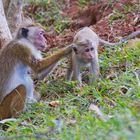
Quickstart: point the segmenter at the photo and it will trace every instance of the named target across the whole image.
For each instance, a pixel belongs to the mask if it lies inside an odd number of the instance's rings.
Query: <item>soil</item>
[[[77,3],[77,0],[64,0],[66,1],[66,5],[64,9],[62,15],[64,16],[68,16],[72,18],[72,22],[70,27],[69,28],[64,30],[64,35],[58,35],[54,36],[50,35],[47,35],[47,39],[49,40],[50,47],[63,47],[66,45],[71,43],[73,39],[74,34],[81,28],[85,26],[89,26],[103,39],[111,42],[115,42],[119,40],[124,37],[128,36],[131,33],[137,30],[140,30],[140,9],[138,5],[140,4],[139,0],[119,0],[118,2],[114,1],[115,2],[110,3],[106,0],[102,0],[102,1],[95,4],[86,6],[85,8],[81,9],[80,8]]]

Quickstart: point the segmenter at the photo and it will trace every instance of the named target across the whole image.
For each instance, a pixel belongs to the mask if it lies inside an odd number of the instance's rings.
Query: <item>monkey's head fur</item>
[[[20,27],[15,38],[18,39],[25,38],[37,48],[35,49],[41,50],[39,51],[44,51],[48,49],[47,42],[46,38],[44,36],[45,32],[43,28],[41,26],[32,24],[33,25],[23,26],[25,27]]]
[[[88,62],[90,62],[94,60],[95,54],[94,56],[95,52],[94,54],[95,48],[95,47],[93,43],[89,40],[84,40],[82,41],[77,41],[73,47],[73,49],[77,58],[80,60],[81,60],[87,63]]]

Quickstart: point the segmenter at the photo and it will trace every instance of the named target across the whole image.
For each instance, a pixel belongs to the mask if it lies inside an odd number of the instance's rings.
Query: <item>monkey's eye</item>
[[[93,47],[89,49],[92,51],[95,49]]]
[[[86,50],[85,48],[85,52],[89,52],[91,50],[87,48]]]
[[[43,35],[46,33],[43,31],[42,31],[38,34]]]

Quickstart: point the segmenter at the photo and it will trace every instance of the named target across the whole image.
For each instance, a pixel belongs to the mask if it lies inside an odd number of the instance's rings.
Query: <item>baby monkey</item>
[[[94,81],[95,81],[99,74],[99,69],[98,52],[99,39],[98,37],[90,28],[86,27],[85,27],[76,34],[74,38],[73,50],[71,55],[69,67],[67,73],[67,80],[71,80],[71,79],[79,81],[79,84],[82,85],[82,81],[81,77],[80,70],[82,67],[89,67],[90,76],[89,81],[91,85]]]
[[[89,79],[90,84],[91,84],[96,80],[99,75],[99,66],[98,53],[98,49],[99,43],[101,43],[107,46],[114,46],[119,45],[136,36],[140,34],[140,30],[136,31],[132,33],[127,37],[120,40],[119,42],[115,43],[111,43],[107,41],[103,40],[93,31],[88,27],[85,27],[79,31],[75,36],[73,42],[73,49],[72,53],[70,57],[70,62],[69,67],[67,73],[67,80],[71,80],[71,79],[79,81],[79,84],[82,85],[81,75],[80,73],[80,69],[83,67],[89,67],[90,76]]]

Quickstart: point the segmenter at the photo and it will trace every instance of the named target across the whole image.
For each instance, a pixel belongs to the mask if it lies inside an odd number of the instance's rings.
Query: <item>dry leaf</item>
[[[76,124],[77,121],[75,120],[70,120],[69,123],[72,124]]]
[[[58,107],[60,105],[59,101],[53,101],[48,104],[52,107]]]
[[[89,106],[89,110],[92,111],[94,111],[100,120],[101,119],[102,121],[106,121],[106,116],[104,116],[104,115],[101,111],[96,105],[92,104]]]
[[[119,90],[120,93],[122,94],[126,94],[128,90],[128,88],[124,86],[121,86]]]

